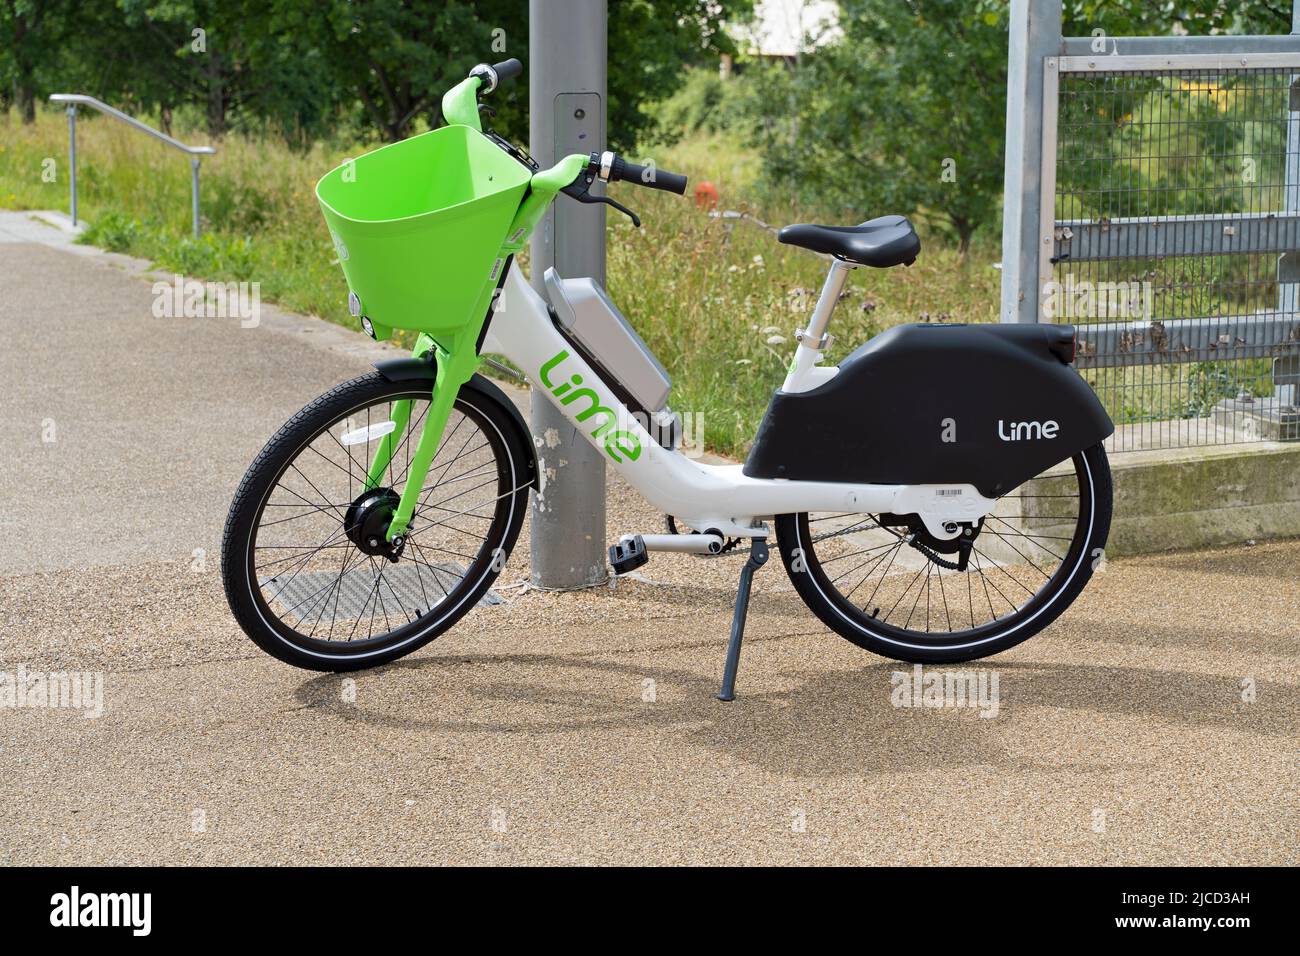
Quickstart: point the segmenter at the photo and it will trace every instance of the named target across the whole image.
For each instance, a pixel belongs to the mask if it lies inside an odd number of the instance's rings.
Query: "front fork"
[[[421,333],[412,357],[425,358],[431,352],[437,370],[429,406],[414,453],[407,468],[398,506],[385,535],[390,542],[406,533],[423,488],[429,468],[438,450],[447,421],[461,387],[473,376],[480,363],[476,348],[477,329],[473,329],[473,337],[465,333],[457,334],[448,349]],[[392,418],[396,426],[382,438],[371,462],[366,481],[366,491],[379,487],[409,421],[413,400],[404,398],[395,403]]]
[[[424,357],[432,350],[437,370],[431,401],[400,497],[400,501],[387,532],[389,542],[406,533],[420,496],[429,467],[438,450],[444,429],[459,390],[476,372],[481,362],[478,352],[478,338],[482,323],[471,323],[452,336],[449,343],[436,342],[426,334],[420,334],[413,356]],[[514,255],[520,250],[558,192],[578,180],[589,167],[589,154],[571,154],[549,169],[536,173],[532,178],[529,191],[515,215],[498,257],[499,281],[503,284]],[[367,474],[366,491],[379,486],[409,420],[412,400],[400,400],[395,404],[393,417],[396,427],[382,438]],[[462,101],[457,114],[466,113],[480,80],[474,75],[451,92]],[[487,321],[487,312],[499,285],[487,285],[474,310]]]

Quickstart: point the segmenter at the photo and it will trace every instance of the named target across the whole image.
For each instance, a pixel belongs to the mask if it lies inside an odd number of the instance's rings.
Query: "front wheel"
[[[246,634],[265,651],[290,664],[313,670],[342,671],[376,666],[411,652],[440,635],[483,599],[505,563],[521,529],[534,476],[528,437],[513,416],[496,400],[471,387],[461,388],[428,473],[401,550],[395,555],[385,540],[386,525],[397,505],[432,395],[428,383],[390,382],[376,372],[342,384],[309,404],[279,430],[254,461],[235,495],[223,534],[222,572],[229,605]],[[367,474],[378,440],[393,432],[391,461],[377,484],[371,485]],[[397,414],[402,402],[411,402],[409,415]]]
[[[824,623],[852,643],[888,658],[915,663],[949,663],[973,660],[1011,648],[1049,625],[1078,595],[1104,557],[1112,506],[1111,477],[1104,449],[1099,443],[999,498],[996,509],[970,530],[974,540],[964,561],[955,544],[933,539],[913,516],[862,514],[785,514],[777,517],[776,532],[786,572],[805,603]]]

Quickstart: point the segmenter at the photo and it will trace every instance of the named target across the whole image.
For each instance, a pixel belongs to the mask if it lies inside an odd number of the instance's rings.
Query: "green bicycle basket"
[[[370,319],[377,338],[387,338],[391,329],[408,329],[443,338],[481,317],[474,310],[531,177],[529,170],[470,127],[454,124],[372,151],[325,174],[315,189],[350,289],[359,300],[360,314]]]

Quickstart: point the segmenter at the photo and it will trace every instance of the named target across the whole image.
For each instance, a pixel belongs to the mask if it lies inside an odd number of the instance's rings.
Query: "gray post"
[[[201,160],[197,157],[191,157],[192,177],[192,234],[195,239],[199,238],[200,232],[199,190],[200,170]]]
[[[529,68],[530,152],[544,168],[571,153],[601,152],[605,147],[605,118],[607,54],[607,0],[530,0]],[[605,461],[548,401],[534,391],[531,408],[531,430],[542,442],[539,451],[546,482],[543,496],[534,496],[531,524],[532,582],[540,587],[571,588],[597,584],[606,579],[605,502]],[[531,282],[544,295],[543,275],[550,266],[566,277],[591,277],[604,284],[604,206],[579,205],[561,194],[534,233],[531,246]]]
[[[66,110],[68,118],[69,130],[69,172],[70,194],[70,214],[72,225],[76,226],[78,220],[77,201],[76,166],[76,104],[70,104]]]
[[[1055,197],[1042,195],[1044,58],[1059,55],[1061,46],[1062,8],[1060,0],[1012,0],[1009,33],[1002,259],[1001,322],[1038,322],[1040,292],[1039,283],[1040,255],[1052,248],[1043,244],[1040,234],[1041,202],[1053,202]]]

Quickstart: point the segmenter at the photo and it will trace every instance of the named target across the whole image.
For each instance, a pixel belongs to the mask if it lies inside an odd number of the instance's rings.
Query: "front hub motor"
[[[363,493],[350,505],[345,515],[345,533],[355,546],[367,555],[391,557],[400,552],[405,538],[399,538],[390,543],[387,539],[387,533],[400,501],[400,495],[391,488],[381,487]]]

